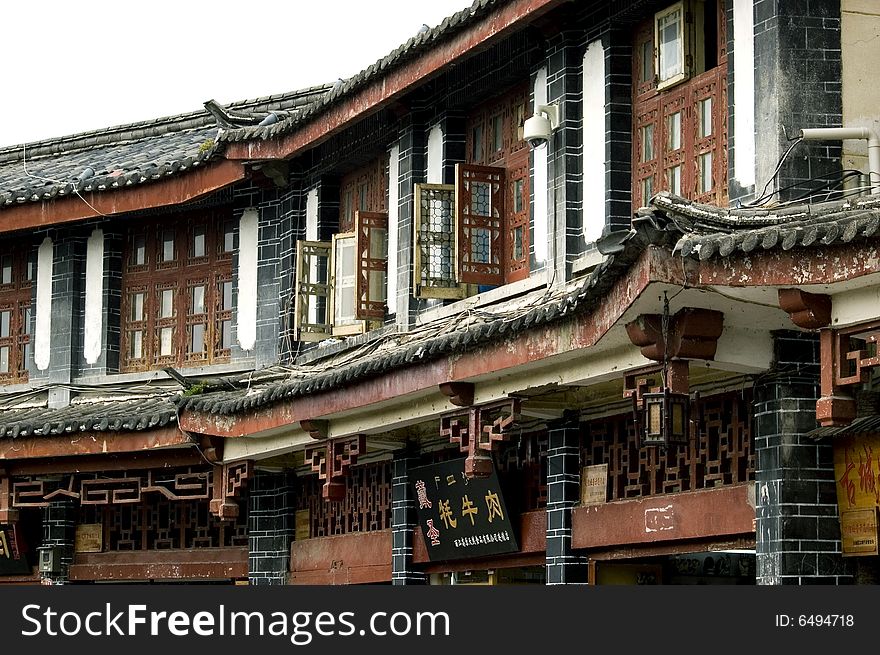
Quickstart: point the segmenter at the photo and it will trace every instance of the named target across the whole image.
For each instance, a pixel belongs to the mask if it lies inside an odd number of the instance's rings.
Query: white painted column
[[[443,184],[443,172],[442,168],[443,160],[443,133],[441,125],[437,124],[430,129],[427,140],[427,177],[426,182],[432,184]]]
[[[548,245],[550,236],[548,232],[548,192],[548,147],[543,147],[532,151],[533,157],[533,181],[534,185],[532,210],[534,227],[533,242],[534,256],[537,264],[536,268],[542,268],[548,257]],[[537,71],[534,87],[534,105],[547,104],[547,68],[543,67]]]
[[[38,250],[37,265],[36,318],[34,356],[36,366],[40,371],[48,369],[50,361],[51,343],[52,284],[53,280],[54,246],[51,238],[45,237]]]
[[[84,356],[87,364],[96,364],[102,352],[103,314],[104,235],[102,229],[94,229],[87,242],[85,292],[84,343]]]
[[[734,0],[733,13],[734,50],[733,59],[734,95],[733,99],[735,108],[733,124],[734,166],[733,176],[741,187],[746,188],[754,185],[756,180],[755,119],[755,68],[753,0]]]
[[[582,130],[583,138],[583,176],[582,180],[583,192],[583,233],[587,243],[593,243],[600,237],[606,222],[605,200],[606,192],[606,146],[605,49],[600,41],[594,41],[588,45],[583,58],[583,100],[582,104],[583,116]]]
[[[237,333],[239,346],[244,350],[248,351],[254,348],[256,340],[257,285],[259,215],[257,209],[246,209],[240,220],[238,264]]]
[[[398,260],[399,198],[399,158],[400,150],[399,145],[394,145],[389,152],[388,212],[388,230],[387,234],[388,246],[387,277],[387,304],[390,312],[396,313]]]

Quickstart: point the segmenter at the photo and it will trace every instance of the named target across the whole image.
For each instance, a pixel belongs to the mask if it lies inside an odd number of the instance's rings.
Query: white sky
[[[2,9],[4,31],[0,44],[0,147],[24,143],[201,109],[204,101],[214,99],[222,104],[326,83],[351,76],[375,62],[417,33],[423,23],[433,27],[447,16],[471,5],[471,0],[187,0],[101,2],[94,0],[7,0]]]

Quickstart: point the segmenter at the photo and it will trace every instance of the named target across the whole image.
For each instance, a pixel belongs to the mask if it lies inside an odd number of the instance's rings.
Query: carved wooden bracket
[[[667,358],[713,359],[717,348],[717,341],[723,331],[723,312],[698,308],[683,308],[669,318],[668,333],[668,344],[664,344],[662,318],[660,314],[644,314],[626,325],[626,331],[632,343],[640,348],[643,356],[654,361],[663,361],[665,347]]]
[[[320,420],[310,419],[306,420],[300,421],[300,426],[304,431],[308,432],[311,438],[317,440],[321,440],[326,439],[328,434],[329,422],[326,420]]]
[[[440,392],[450,398],[450,402],[455,405],[464,407],[472,405],[474,401],[474,384],[465,382],[446,382],[439,385]]]
[[[213,491],[213,496],[209,504],[211,513],[221,520],[232,520],[239,516],[239,506],[237,501],[241,496],[243,490],[247,488],[248,481],[253,476],[253,463],[249,461],[244,461],[216,466],[214,470]]]
[[[488,476],[492,471],[491,453],[497,444],[510,438],[512,427],[519,418],[520,410],[520,399],[512,398],[503,401],[469,408],[467,414],[457,413],[441,417],[440,436],[449,439],[451,443],[457,444],[461,452],[467,453],[464,470],[467,478]]]
[[[827,327],[831,322],[831,297],[823,294],[813,294],[794,288],[788,288],[778,290],[779,307],[788,313],[793,323],[799,327],[806,329],[816,329]]]
[[[222,461],[223,457],[223,439],[206,435],[201,435],[199,442],[199,447],[205,459],[212,464]]]
[[[310,463],[312,470],[318,473],[319,479],[323,481],[322,496],[325,501],[342,501],[345,496],[345,479],[349,474],[351,466],[355,465],[359,456],[366,453],[366,436],[361,434],[353,437],[328,440],[325,444],[306,449],[305,456],[306,462]]]
[[[854,386],[867,382],[872,368],[880,366],[880,354],[877,349],[880,341],[880,320],[837,330],[826,328],[820,331],[820,353],[821,371],[820,376],[821,396],[817,402],[817,419],[823,427],[848,425],[856,416],[856,402],[854,398]]]

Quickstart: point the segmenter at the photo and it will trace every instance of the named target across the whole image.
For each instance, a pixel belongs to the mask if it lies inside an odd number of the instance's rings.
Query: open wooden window
[[[32,314],[32,288],[34,276],[34,264],[23,249],[4,244],[0,251],[0,383],[26,382],[28,378],[27,365],[30,352],[30,330]]]
[[[227,210],[215,210],[142,223],[129,229],[124,256],[121,349],[123,371],[135,371],[168,366],[200,366],[228,361],[231,353],[232,293],[232,257],[235,246],[234,224]]]
[[[459,272],[459,281],[463,283],[490,285],[500,285],[504,283],[504,262],[505,210],[504,206],[505,186],[505,168],[458,164],[456,168],[456,216],[458,240]]]
[[[387,271],[387,214],[378,212],[362,212],[358,210],[355,214],[356,231],[334,235],[331,242],[298,241],[297,246],[297,285],[295,305],[295,325],[300,341],[315,341],[331,337],[362,333],[371,326],[371,322],[384,319],[386,311]]]
[[[633,46],[633,201],[636,208],[646,204],[657,191],[666,190],[692,200],[723,205],[727,200],[727,113],[726,90],[727,81],[725,16],[718,0],[683,0],[659,12],[636,29]]]
[[[425,184],[415,184],[414,271],[414,296],[424,298],[444,298],[448,299],[463,298],[465,293],[459,282],[457,271],[457,233],[455,211],[455,185]]]

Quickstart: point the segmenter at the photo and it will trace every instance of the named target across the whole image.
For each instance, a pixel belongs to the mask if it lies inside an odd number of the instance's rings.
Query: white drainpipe
[[[800,137],[806,140],[847,140],[851,139],[868,140],[869,183],[871,188],[871,194],[880,194],[880,138],[873,130],[863,127],[848,128],[844,127],[836,127],[832,128],[810,128],[801,130]]]

